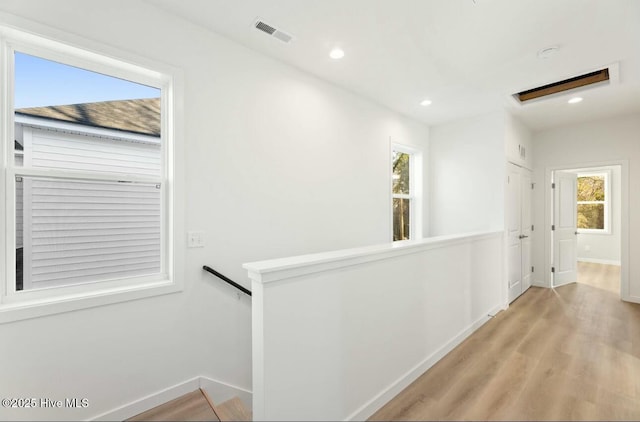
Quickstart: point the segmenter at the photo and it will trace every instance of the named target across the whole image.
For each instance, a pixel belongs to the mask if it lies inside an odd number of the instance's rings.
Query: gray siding
[[[25,134],[25,152],[32,167],[43,167],[57,169],[70,169],[90,171],[101,171],[124,174],[156,176],[160,175],[160,146],[156,145],[107,139],[46,130],[33,129],[30,138]]]
[[[99,182],[66,181],[32,178],[30,184],[32,197],[31,236],[31,288],[48,287],[53,285],[82,283],[122,277],[156,273],[160,272],[160,190],[153,185]]]
[[[16,209],[15,207],[16,214],[16,248],[23,248],[23,182],[16,182]],[[22,166],[23,159],[23,155],[15,155],[15,166]]]
[[[161,271],[161,190],[154,184],[69,180],[35,177],[28,177],[24,181],[25,203],[25,270],[24,279],[25,289],[32,289],[97,281],[157,273]],[[160,145],[111,140],[79,135],[34,129],[29,131],[25,127],[25,164],[34,167],[105,171],[116,173],[154,176],[160,173]]]

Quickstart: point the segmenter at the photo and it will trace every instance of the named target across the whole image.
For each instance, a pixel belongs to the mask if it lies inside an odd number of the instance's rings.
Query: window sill
[[[179,292],[183,290],[182,286],[169,280],[163,280],[131,286],[98,290],[89,293],[58,295],[40,299],[0,304],[0,324],[84,309],[167,294]]]
[[[610,230],[606,230],[586,229],[577,229],[577,233],[579,234],[598,235],[612,235],[612,233]]]

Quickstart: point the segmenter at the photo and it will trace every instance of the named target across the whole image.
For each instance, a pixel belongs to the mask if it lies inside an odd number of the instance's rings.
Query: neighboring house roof
[[[160,136],[160,98],[149,98],[147,99],[137,99],[99,102],[78,104],[37,107],[16,109],[16,114],[55,120],[102,128],[112,129],[153,136]]]

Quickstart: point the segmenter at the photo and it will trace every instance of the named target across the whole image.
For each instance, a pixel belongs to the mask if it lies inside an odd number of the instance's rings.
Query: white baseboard
[[[640,297],[638,296],[626,296],[628,297],[623,297],[622,300],[627,302],[636,303],[640,304]]]
[[[111,411],[102,414],[91,419],[94,421],[120,421],[125,420],[183,395],[193,391],[200,387],[200,378],[196,377],[152,394],[117,408]]]
[[[487,312],[481,317],[466,328],[441,347],[394,382],[388,387],[346,418],[345,421],[360,420],[366,420],[403,390],[407,387],[425,372],[479,328],[492,318],[488,315],[495,315],[503,309],[503,306],[498,305]]]
[[[200,387],[207,392],[216,405],[220,404],[232,398],[237,397],[241,399],[247,409],[252,410],[252,392],[248,390],[206,377],[200,377]]]
[[[249,410],[252,406],[252,392],[220,381],[205,377],[196,377],[181,383],[180,383],[137,400],[95,417],[89,420],[96,421],[122,421],[191,392],[200,388],[205,389],[215,404],[219,404],[236,396],[240,398]]]
[[[578,258],[577,260],[580,262],[595,263],[599,264],[612,265],[621,266],[621,261],[619,260],[608,260],[592,258]]]
[[[545,281],[533,280],[531,284],[532,286],[545,288],[549,288],[549,286]]]

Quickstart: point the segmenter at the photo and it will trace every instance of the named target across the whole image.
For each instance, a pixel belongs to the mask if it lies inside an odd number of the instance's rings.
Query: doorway
[[[533,187],[531,171],[512,163],[508,163],[507,170],[507,180],[506,199],[507,209],[506,213],[508,264],[508,303],[512,302],[521,295],[531,286],[533,270],[532,261],[532,236],[533,232],[532,211],[532,191]]]
[[[575,282],[614,292],[624,298],[621,267],[623,262],[623,202],[623,166],[619,164],[556,169],[552,173],[552,184],[551,267],[552,273],[551,286],[556,287]]]

